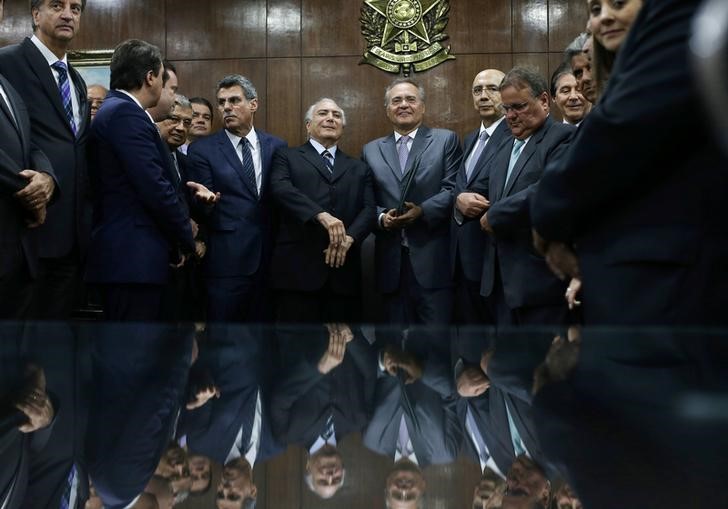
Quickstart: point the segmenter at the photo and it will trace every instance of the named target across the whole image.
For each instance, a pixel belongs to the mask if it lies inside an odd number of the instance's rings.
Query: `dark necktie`
[[[334,435],[335,431],[334,424],[333,414],[329,414],[327,418],[324,431],[321,436],[327,444]]]
[[[479,159],[485,146],[486,142],[489,137],[488,133],[484,130],[479,134],[478,140],[474,149],[473,150],[472,157],[470,158],[466,167],[466,177],[468,181],[473,173],[473,170]]]
[[[330,173],[333,173],[333,157],[331,153],[327,150],[324,150],[321,154],[322,158],[323,158],[328,169]]]
[[[75,509],[70,505],[73,486],[76,481],[77,477],[77,470],[75,464],[74,464],[71,469],[67,478],[66,485],[60,503],[60,509]]]
[[[68,73],[66,65],[63,61],[58,61],[50,66],[57,71],[59,75],[58,80],[58,85],[64,110],[74,135],[78,132],[76,127],[73,113],[70,86],[68,78]]]
[[[242,163],[245,177],[248,179],[255,191],[256,196],[258,196],[257,183],[253,161],[251,152],[249,146],[249,142],[247,138],[242,138],[239,144],[242,150]]]

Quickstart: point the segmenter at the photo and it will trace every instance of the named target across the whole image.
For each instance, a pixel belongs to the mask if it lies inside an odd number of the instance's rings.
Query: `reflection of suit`
[[[343,321],[357,319],[359,314],[358,303],[361,284],[360,245],[373,228],[375,220],[375,210],[372,173],[367,165],[350,157],[337,148],[332,172],[328,169],[325,161],[310,142],[306,142],[303,146],[276,151],[271,172],[271,189],[279,214],[279,219],[271,268],[271,285],[284,293],[293,292],[301,295],[300,306],[310,306],[311,294],[318,293],[323,300],[347,299],[349,309],[341,309],[337,316],[304,316],[297,314],[288,306],[281,318],[288,320],[314,320],[327,319]],[[316,214],[326,212],[343,221],[347,234],[355,239],[346,256],[345,264],[340,269],[326,266],[323,251],[329,246],[329,235],[316,219]],[[325,315],[326,309],[320,309]]]
[[[184,397],[190,365],[192,340],[184,332],[172,327],[154,326],[150,324],[118,324],[113,326],[106,324],[103,328],[90,332],[95,339],[93,360],[94,392],[90,412],[86,445],[90,478],[105,507],[116,509],[124,507],[143,491],[154,472],[162,455],[173,435],[173,429]]]
[[[506,306],[512,312],[519,309],[533,309],[544,306],[563,305],[565,315],[564,292],[566,285],[555,276],[547,266],[544,258],[536,254],[532,244],[529,205],[546,164],[557,157],[572,133],[573,126],[554,122],[549,116],[543,125],[533,133],[517,159],[507,183],[506,179],[513,143],[505,143],[493,159],[488,181],[487,197],[491,200],[491,206],[487,213],[488,220],[494,232],[484,260],[481,291],[485,297],[496,293],[498,301],[504,300]],[[546,317],[538,317],[536,323],[545,323],[550,320]],[[518,323],[528,322],[526,318]]]
[[[455,314],[459,315],[459,320],[468,323],[492,323],[490,311],[486,309],[480,295],[480,282],[488,234],[481,230],[479,220],[464,217],[454,205],[450,234],[450,243],[451,273],[456,285],[456,299]],[[503,119],[498,125],[475,163],[469,179],[466,172],[466,161],[478,142],[480,128],[468,134],[464,141],[463,158],[458,172],[453,195],[456,199],[459,194],[466,192],[478,192],[479,182],[488,179],[490,164],[502,143],[512,138],[507,122]]]
[[[411,340],[406,341],[406,350],[424,363],[423,377],[411,384],[403,385],[393,376],[380,372],[375,387],[374,411],[370,422],[364,432],[363,443],[371,450],[394,458],[401,419],[404,414],[409,434],[419,466],[423,467],[432,464],[448,464],[456,459],[463,436],[463,432],[456,413],[457,397],[450,368],[448,352],[441,350],[442,338],[429,338],[422,330],[416,332],[410,329]],[[403,387],[409,400],[413,414],[407,408],[403,394]]]
[[[346,352],[342,363],[327,374],[320,374],[316,365],[328,347],[328,335],[310,328],[312,337],[302,341],[300,327],[288,329],[278,328],[281,344],[281,351],[284,358],[281,364],[281,378],[274,390],[271,405],[272,417],[275,436],[285,445],[296,444],[309,448],[325,430],[328,417],[332,415],[337,441],[350,433],[362,431],[370,418],[376,367],[375,355],[365,338],[355,332],[355,338],[346,345]]]
[[[210,136],[199,139],[189,147],[190,179],[197,181],[213,191],[221,193],[222,199],[210,209],[205,222],[209,232],[207,251],[203,264],[208,292],[208,320],[259,321],[264,318],[262,306],[255,306],[255,302],[265,300],[260,298],[260,293],[265,286],[265,280],[271,248],[271,229],[269,187],[269,176],[272,157],[276,148],[285,146],[286,142],[256,129],[261,151],[262,172],[260,196],[244,173],[243,165],[225,131],[221,131]],[[245,291],[241,291],[239,280],[254,280]]]
[[[189,218],[179,201],[176,191],[167,178],[172,163],[167,148],[147,114],[128,95],[113,90],[107,96],[93,123],[90,156],[95,170],[92,180],[94,195],[94,228],[89,252],[86,279],[90,282],[106,285],[107,305],[105,310],[109,319],[139,319],[153,320],[158,318],[159,302],[149,304],[147,308],[127,313],[125,309],[111,305],[108,296],[113,289],[126,285],[130,294],[143,285],[161,294],[162,286],[167,281],[169,265],[174,259],[169,256],[180,245],[188,251],[194,250]]]
[[[5,78],[0,75],[0,83],[9,100],[8,108],[12,116],[8,115],[3,107],[0,111],[0,189],[0,229],[4,240],[0,247],[0,318],[24,318],[30,298],[29,278],[35,277],[38,271],[37,245],[25,225],[25,219],[30,217],[13,194],[27,185],[27,180],[17,175],[20,171],[26,168],[53,174],[50,163],[42,152],[36,148],[31,147],[31,127],[26,107],[20,96]]]
[[[209,457],[223,465],[242,426],[243,429],[242,442],[244,449],[250,442],[258,391],[260,391],[262,414],[259,446],[255,462],[264,461],[278,454],[281,450],[272,437],[267,397],[270,356],[267,339],[259,328],[234,329],[228,330],[214,324],[210,330],[212,338],[208,345],[202,349],[195,370],[206,370],[220,390],[220,398],[214,398],[201,407],[191,411],[183,410],[178,429],[178,437],[186,433],[188,446],[191,454],[201,454]],[[232,334],[236,339],[228,339],[212,333],[216,330],[223,331],[223,335]]]
[[[589,324],[726,324],[728,319],[725,309],[728,281],[725,261],[728,254],[728,178],[726,158],[720,152],[713,132],[714,126],[702,117],[691,122],[705,95],[696,84],[689,59],[688,41],[692,31],[690,22],[700,1],[646,1],[633,28],[624,42],[603,97],[582,124],[572,146],[559,165],[547,168],[532,209],[536,228],[546,239],[575,243],[581,271],[584,321]]]
[[[31,135],[33,144],[47,156],[57,177],[58,197],[48,208],[46,223],[37,230],[39,257],[47,259],[59,259],[71,254],[70,265],[78,270],[79,254],[83,255],[88,244],[89,228],[89,209],[87,200],[86,145],[90,116],[85,83],[76,70],[69,66],[68,73],[76,92],[81,117],[76,136],[72,130],[64,111],[58,86],[47,60],[30,39],[26,38],[19,44],[0,49],[0,71],[23,97],[31,122]],[[76,275],[58,274],[59,281],[66,286],[44,285],[44,278],[39,279],[40,289],[34,291],[34,312],[45,318],[66,319],[73,303]]]

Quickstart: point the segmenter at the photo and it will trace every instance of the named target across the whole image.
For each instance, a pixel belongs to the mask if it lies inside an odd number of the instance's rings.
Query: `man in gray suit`
[[[452,209],[452,191],[462,154],[457,135],[449,130],[429,128],[423,124],[425,109],[425,93],[423,88],[411,79],[396,79],[387,88],[385,94],[386,114],[394,129],[393,133],[364,145],[362,158],[372,169],[375,179],[375,194],[378,212],[378,228],[376,232],[375,257],[377,288],[383,295],[387,322],[394,323],[448,323],[452,313],[452,282],[449,270],[449,221]]]

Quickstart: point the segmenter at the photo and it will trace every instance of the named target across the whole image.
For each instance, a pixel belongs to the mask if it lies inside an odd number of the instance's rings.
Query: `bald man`
[[[502,70],[486,69],[475,75],[471,90],[474,109],[479,113],[481,126],[467,135],[464,142],[464,156],[457,174],[455,193],[456,198],[451,225],[451,269],[456,288],[454,317],[457,323],[484,324],[494,324],[489,308],[480,293],[480,282],[487,235],[482,232],[477,221],[489,207],[488,197],[475,191],[482,187],[477,184],[488,178],[488,164],[499,147],[504,141],[512,139],[510,131],[504,117],[499,86],[504,76]]]

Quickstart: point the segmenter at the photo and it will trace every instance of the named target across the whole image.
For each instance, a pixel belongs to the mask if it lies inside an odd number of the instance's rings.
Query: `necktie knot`
[[[58,72],[58,85],[64,112],[74,135],[77,133],[77,127],[75,121],[72,104],[71,92],[66,63],[59,60],[50,65],[51,67]]]
[[[489,137],[489,133],[488,135],[487,131],[483,130],[480,134],[479,136],[479,140],[482,141],[486,141]]]
[[[328,172],[333,172],[333,170],[334,160],[332,155],[328,150],[324,150],[321,154],[321,155],[325,162],[328,170],[330,171]]]
[[[67,73],[67,66],[64,61],[59,60],[52,64],[51,67],[60,73]]]
[[[247,138],[243,137],[237,145],[241,147],[242,157],[242,163],[245,176],[255,191],[257,197],[259,192],[258,185],[258,181],[251,151],[251,146],[250,142]]]

